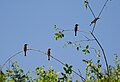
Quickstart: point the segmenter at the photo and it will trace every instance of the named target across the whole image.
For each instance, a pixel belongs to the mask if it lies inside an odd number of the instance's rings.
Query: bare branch
[[[89,4],[88,2],[88,6],[94,18],[96,18],[96,17],[92,9]]]
[[[93,27],[92,32],[93,33],[96,26],[96,22]]]
[[[0,70],[2,70],[4,66],[5,66],[8,61],[9,61],[14,57],[23,52],[24,51],[20,51],[16,53],[6,60],[4,64],[1,66]]]
[[[108,66],[106,55],[102,46],[98,40],[92,32],[90,32],[93,37],[97,43],[100,48],[101,48],[104,58],[106,65],[108,74],[109,76],[109,64]]]
[[[101,10],[98,16],[98,18],[99,18],[103,11],[103,10],[105,7],[108,1],[109,0],[106,0],[106,1]]]

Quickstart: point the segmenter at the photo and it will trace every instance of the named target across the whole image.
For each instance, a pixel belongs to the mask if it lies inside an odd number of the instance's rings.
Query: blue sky
[[[13,55],[17,52],[21,50],[23,50],[24,43],[29,43],[28,47],[38,49],[42,51],[46,52],[48,48],[51,48],[51,52],[54,56],[62,61],[71,65],[73,65],[73,68],[77,71],[78,67],[81,71],[84,71],[85,63],[82,62],[82,59],[92,58],[96,61],[96,56],[93,51],[93,53],[86,55],[84,55],[81,51],[77,51],[74,46],[70,46],[63,48],[62,49],[62,45],[67,41],[76,41],[84,38],[80,32],[77,37],[74,36],[74,32],[65,32],[65,36],[64,38],[57,41],[54,38],[54,33],[57,33],[56,32],[53,28],[55,24],[60,28],[65,29],[73,29],[75,23],[79,23],[79,30],[89,31],[93,28],[89,26],[89,25],[93,17],[89,9],[84,8],[83,0],[1,0],[0,3],[0,55],[0,65],[2,65],[9,57]],[[106,53],[109,64],[113,64],[112,59],[113,61],[114,57],[113,54],[115,53],[120,54],[120,37],[119,39],[120,31],[119,25],[120,26],[119,20],[120,18],[120,9],[119,11],[120,6],[120,2],[119,0],[115,1],[113,0],[108,2],[106,6],[101,15],[101,16],[96,25],[95,34],[104,48]],[[20,67],[24,68],[26,70],[34,70],[35,68],[36,67],[45,65],[46,67],[52,65],[55,70],[57,71],[61,71],[63,66],[56,61],[52,59],[48,61],[46,56],[40,53],[32,51],[29,51],[26,57],[25,58],[23,53],[22,53],[12,59],[12,61],[17,60],[20,65]],[[92,8],[96,16],[98,15],[105,1],[106,0],[99,0],[95,1],[94,0],[90,1],[91,8]],[[96,42],[89,43],[89,42],[85,43],[84,41],[83,45],[91,44],[91,46],[96,48],[99,49],[99,48],[96,43]],[[100,62],[104,63],[104,61],[102,56],[101,58],[103,61]],[[8,64],[4,67],[6,68]]]

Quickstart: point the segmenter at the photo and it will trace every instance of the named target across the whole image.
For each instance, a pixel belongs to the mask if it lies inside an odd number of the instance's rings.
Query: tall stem
[[[90,32],[93,37],[101,49],[103,54],[106,65],[108,74],[109,76],[109,67],[105,53],[105,52],[102,46],[98,40],[92,32]]]

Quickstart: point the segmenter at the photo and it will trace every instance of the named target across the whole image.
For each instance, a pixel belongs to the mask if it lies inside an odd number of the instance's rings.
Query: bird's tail
[[[77,32],[75,32],[75,36],[77,36]]]
[[[26,57],[26,52],[24,54]]]
[[[50,61],[50,56],[48,56],[48,60]]]

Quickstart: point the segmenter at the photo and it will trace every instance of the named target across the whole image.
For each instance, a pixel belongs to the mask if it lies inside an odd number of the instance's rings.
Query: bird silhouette
[[[75,36],[77,36],[78,26],[78,24],[75,24],[74,28]]]
[[[48,56],[48,60],[50,60],[50,50],[52,49],[48,48],[47,54]]]
[[[29,44],[24,44],[24,56],[26,56],[27,46]]]
[[[96,17],[98,18],[96,18],[91,22],[90,27],[93,23],[96,24],[96,21],[101,18]]]

